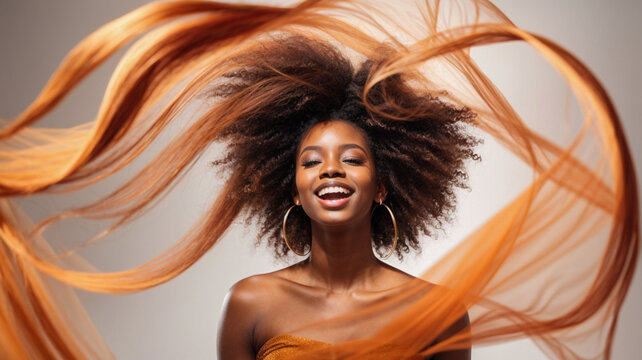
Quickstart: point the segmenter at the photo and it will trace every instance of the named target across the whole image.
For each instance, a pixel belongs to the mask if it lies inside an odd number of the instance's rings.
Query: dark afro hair
[[[217,140],[226,142],[228,149],[225,157],[213,162],[238,175],[239,182],[234,194],[246,212],[246,223],[257,218],[260,226],[258,243],[266,239],[279,258],[288,254],[289,250],[280,234],[284,214],[293,203],[292,194],[295,178],[296,151],[305,132],[317,123],[333,119],[348,121],[364,131],[374,158],[377,175],[387,188],[388,194],[385,201],[395,214],[398,226],[398,243],[395,251],[399,259],[412,248],[419,251],[418,235],[429,235],[451,219],[456,200],[454,187],[467,188],[465,162],[469,159],[480,160],[472,149],[482,141],[466,133],[466,127],[476,115],[469,110],[450,105],[426,92],[411,88],[402,75],[390,76],[374,85],[366,94],[368,103],[378,111],[369,111],[363,100],[364,87],[370,75],[381,63],[381,59],[364,61],[356,73],[350,61],[328,42],[298,35],[280,35],[263,39],[230,59],[233,67],[213,89],[212,96],[230,101],[244,109],[242,115],[220,133]],[[289,243],[300,254],[310,249],[311,235],[310,220],[299,205],[290,212],[287,225]],[[378,206],[372,217],[373,244],[379,254],[388,252],[393,241],[394,231],[387,211]]]

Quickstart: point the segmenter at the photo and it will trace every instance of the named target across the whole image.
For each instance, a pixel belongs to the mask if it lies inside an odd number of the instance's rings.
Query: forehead
[[[310,128],[303,137],[300,145],[299,146],[299,151],[305,147],[310,145],[323,146],[329,146],[350,143],[358,144],[368,150],[366,136],[363,130],[356,126],[348,122],[340,120],[329,120],[317,124]]]

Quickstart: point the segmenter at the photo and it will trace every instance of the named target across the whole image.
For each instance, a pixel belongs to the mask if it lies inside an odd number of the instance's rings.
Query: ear
[[[376,192],[374,201],[378,203],[380,199],[382,203],[384,200],[385,202],[388,193],[387,189],[383,180],[379,179],[377,182],[377,192]]]
[[[296,186],[293,186],[292,192],[291,192],[294,204],[299,205],[300,205],[300,201],[298,193],[296,189]]]

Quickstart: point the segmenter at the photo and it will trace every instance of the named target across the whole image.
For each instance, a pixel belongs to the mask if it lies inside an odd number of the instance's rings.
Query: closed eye
[[[356,159],[345,159],[344,162],[349,164],[356,165],[361,165],[365,163],[365,161],[358,159],[354,158]],[[310,167],[318,164],[322,162],[321,161],[315,160],[307,160],[309,161],[304,161],[302,164],[303,167]]]

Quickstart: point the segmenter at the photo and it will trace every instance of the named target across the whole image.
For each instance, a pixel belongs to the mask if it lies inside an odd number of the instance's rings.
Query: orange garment
[[[303,356],[311,351],[325,354],[329,360],[332,358],[334,345],[329,343],[289,334],[282,334],[273,337],[266,341],[259,350],[256,359],[259,360],[273,360],[297,358],[297,356]],[[369,360],[382,359],[403,359],[405,360],[424,359],[424,357],[418,354],[410,354],[399,346],[394,344],[382,344],[381,346],[365,354],[360,355],[360,358]],[[354,340],[349,342],[353,345],[367,340]]]

